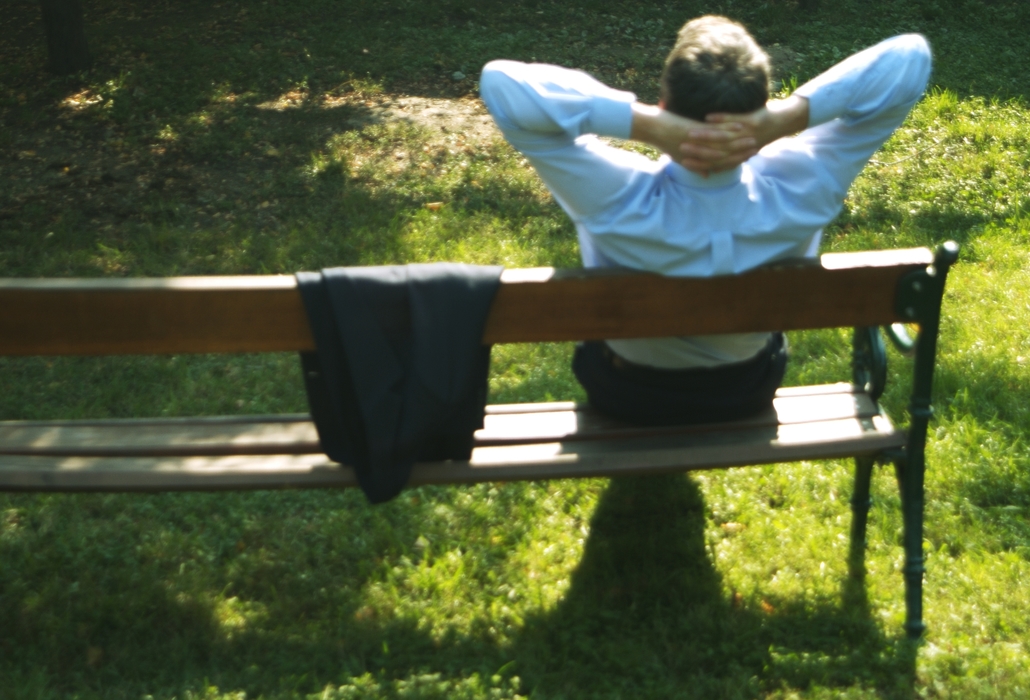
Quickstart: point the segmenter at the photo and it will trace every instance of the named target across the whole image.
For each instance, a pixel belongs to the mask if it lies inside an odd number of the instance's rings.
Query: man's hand
[[[698,122],[672,113],[658,107],[634,103],[631,138],[655,147],[681,162],[689,169],[703,174],[735,166],[757,152],[753,135],[745,133],[746,126],[731,121],[723,124]],[[680,149],[685,145],[691,148],[689,155]]]
[[[747,122],[731,121],[722,122],[712,121],[701,124],[691,130],[687,137],[680,145],[679,162],[687,169],[704,176],[736,167],[757,153],[760,147],[755,137],[754,131]]]
[[[680,146],[680,162],[685,168],[705,175],[735,167],[754,155],[764,146],[778,139],[801,131],[807,128],[809,116],[808,99],[793,95],[785,99],[769,101],[765,106],[753,112],[745,114],[714,113],[707,116],[705,124],[693,129]]]
[[[754,155],[764,146],[779,138],[798,132],[806,128],[808,123],[808,100],[802,97],[791,96],[782,100],[769,101],[763,108],[747,114],[710,113],[704,123],[679,116],[658,107],[634,103],[631,138],[651,145],[669,154],[687,169],[702,175],[728,170],[742,163]]]

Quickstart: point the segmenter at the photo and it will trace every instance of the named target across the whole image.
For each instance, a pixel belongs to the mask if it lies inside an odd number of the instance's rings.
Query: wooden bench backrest
[[[896,288],[904,275],[934,263],[932,251],[921,249],[822,255],[818,260],[781,263],[739,275],[703,279],[675,278],[613,270],[558,270],[542,268],[506,270],[484,332],[484,343],[538,342],[884,325],[906,320],[896,311]],[[293,276],[238,276],[113,279],[0,279],[0,355],[90,355],[305,351],[315,347]]]

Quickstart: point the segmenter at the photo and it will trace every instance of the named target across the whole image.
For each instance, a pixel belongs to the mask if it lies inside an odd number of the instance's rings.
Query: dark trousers
[[[782,333],[775,333],[765,348],[754,357],[746,361],[709,368],[694,368],[679,370],[660,369],[631,363],[617,356],[603,341],[584,342],[577,345],[573,361],[573,372],[587,393],[590,404],[599,411],[615,418],[642,425],[664,425],[726,421],[747,417],[770,407],[773,397],[783,378],[787,359],[786,343]]]

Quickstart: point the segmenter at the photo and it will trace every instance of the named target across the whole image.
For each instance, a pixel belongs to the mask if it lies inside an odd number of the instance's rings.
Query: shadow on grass
[[[831,227],[831,234],[848,236],[848,245],[857,249],[866,249],[876,246],[883,247],[922,246],[933,248],[951,239],[964,247],[976,237],[983,226],[993,220],[990,215],[972,210],[965,210],[945,204],[933,204],[913,213],[908,210],[909,203],[885,196],[859,215],[844,213],[835,220]]]
[[[97,64],[90,74],[56,80],[46,75],[38,3],[17,0],[0,27],[0,80],[11,87],[0,99],[0,149],[19,155],[0,165],[10,191],[0,193],[0,273],[11,275],[109,275],[289,272],[312,263],[353,264],[392,261],[395,243],[371,232],[427,203],[411,176],[402,184],[408,199],[356,193],[352,205],[334,206],[332,188],[304,174],[329,149],[331,139],[383,119],[364,103],[384,88],[421,96],[475,94],[475,73],[486,60],[503,56],[577,64],[598,62],[602,79],[626,78],[645,100],[656,82],[638,55],[648,54],[660,68],[660,52],[649,51],[661,34],[673,38],[666,7],[645,4],[630,11],[610,1],[608,19],[590,18],[573,6],[540,2],[480,4],[459,0],[438,3],[281,1],[250,6],[188,2],[86,2],[86,19]],[[843,45],[888,33],[872,25],[928,22],[928,27],[957,22],[962,13],[921,13],[884,3],[889,19],[852,2],[803,10],[799,2],[778,2],[739,11],[787,26],[801,47],[804,30],[815,35],[805,55],[820,54],[821,69],[833,62],[823,35],[831,31]],[[914,243],[964,237],[991,218],[942,205],[912,217],[897,203],[855,219],[858,228],[897,224]],[[361,240],[330,246],[322,238],[345,239],[353,226],[340,213],[369,212],[374,221]],[[997,29],[1011,27],[1026,11],[1011,2],[984,9]],[[991,41],[964,44],[962,52],[990,50]],[[872,240],[863,247],[898,245],[898,240]],[[613,59],[626,46],[639,58]],[[340,101],[334,109],[323,109],[326,96]],[[583,37],[560,27],[583,25]],[[470,193],[469,197],[490,199],[492,191]],[[703,9],[683,7],[684,16]]]
[[[979,508],[1025,508],[1030,505],[1030,476],[1027,471],[1024,445],[1030,425],[1024,397],[1030,394],[1030,382],[1021,365],[1004,353],[969,352],[940,364],[935,374],[935,390],[939,412],[950,422],[943,449],[948,457],[964,460],[964,464],[945,465],[947,484],[958,491],[955,496]],[[1025,532],[1017,545],[1026,548]],[[983,528],[993,528],[992,521],[982,523]]]
[[[430,523],[440,503],[429,498],[388,505],[389,528],[377,527],[352,495],[314,493],[312,502],[290,495],[231,496],[235,505],[211,510],[211,497],[180,503],[178,497],[158,496],[140,507],[182,509],[170,530],[147,534],[142,545],[176,537],[175,531],[203,530],[205,541],[195,557],[213,559],[233,597],[262,604],[260,608],[233,607],[235,599],[210,589],[201,599],[177,582],[192,565],[172,553],[169,560],[136,554],[138,531],[113,525],[97,546],[77,552],[74,543],[56,541],[1,547],[5,569],[22,572],[0,589],[5,630],[0,677],[27,679],[31,668],[46,676],[32,687],[56,694],[75,692],[83,697],[128,698],[151,692],[166,696],[211,686],[252,696],[283,697],[319,692],[327,685],[345,685],[366,672],[385,682],[429,673],[448,678],[517,674],[535,698],[581,698],[756,697],[774,690],[868,688],[885,697],[911,697],[915,664],[915,648],[895,637],[885,637],[871,618],[863,580],[847,578],[839,601],[778,600],[773,612],[727,595],[705,549],[705,502],[694,480],[677,475],[612,480],[596,507],[582,557],[563,599],[554,609],[527,619],[510,644],[497,644],[487,628],[434,639],[416,619],[377,618],[360,596],[375,559],[391,555]],[[98,495],[51,505],[79,517],[117,524],[124,500]],[[283,516],[282,538],[303,541],[307,562],[294,562],[276,550],[290,549],[286,541],[263,544],[248,532],[248,521]],[[300,511],[334,506],[341,517],[329,536],[289,520]],[[46,591],[21,590],[24,581],[45,581]],[[364,548],[347,544],[364,529],[368,534]],[[39,559],[32,551],[62,551]],[[340,590],[326,593],[327,576]],[[31,602],[50,599],[50,610]],[[45,540],[69,536],[57,531]],[[433,693],[403,697],[444,697]]]
[[[1020,364],[1011,357],[997,352],[967,352],[939,363],[934,373],[935,393],[938,402],[957,405],[955,409],[983,424],[993,421],[1000,421],[1010,425],[1017,431],[1022,432],[1029,428],[1026,424],[1028,419],[1024,397],[1030,395],[1030,382]]]
[[[154,496],[71,495],[4,497],[4,537],[0,542],[0,680],[42,674],[46,691],[24,697],[70,696],[114,698],[171,697],[213,685],[257,697],[312,693],[366,671],[405,674],[395,668],[397,657],[416,667],[429,664],[440,650],[414,623],[378,619],[374,612],[363,612],[362,588],[377,559],[396,554],[403,540],[409,543],[447,498],[414,502],[409,497],[372,511],[358,491],[304,493],[261,492],[253,494],[166,494]],[[313,523],[332,519],[332,527],[317,529]]]
[[[724,595],[720,576],[707,555],[704,537],[704,502],[695,481],[681,476],[614,479],[597,506],[581,564],[574,573],[568,594],[554,611],[529,622],[514,648],[520,674],[544,697],[749,697],[777,688],[852,687],[888,677],[897,683],[881,692],[906,694],[914,677],[914,654],[881,635],[871,620],[863,580],[846,578],[840,602],[784,601],[770,614]]]

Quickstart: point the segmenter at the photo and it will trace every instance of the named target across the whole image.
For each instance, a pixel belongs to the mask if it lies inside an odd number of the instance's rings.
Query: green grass
[[[876,471],[865,579],[849,578],[846,568],[851,466],[844,462],[804,463],[675,477],[416,489],[383,506],[369,507],[359,492],[120,495],[0,495],[0,698],[67,698],[796,698],[1021,697],[1030,683],[1030,415],[1030,287],[1027,253],[1030,236],[1030,59],[1022,49],[1030,8],[1014,0],[877,0],[869,2],[564,3],[378,0],[233,2],[84,2],[95,69],[66,79],[46,76],[37,2],[14,0],[0,19],[0,276],[65,276],[278,273],[332,266],[448,259],[515,266],[579,264],[573,228],[521,158],[504,144],[377,119],[377,105],[398,95],[468,99],[482,63],[500,57],[574,64],[654,101],[660,64],[678,25],[693,15],[716,10],[746,22],[765,45],[777,45],[782,84],[797,85],[849,52],[899,31],[923,31],[935,46],[934,88],[852,188],[844,213],[826,231],[827,250],[963,243],[963,257],[949,279],[928,451],[926,642],[915,646],[902,639],[901,518],[892,474]],[[306,410],[296,357],[264,356],[0,359],[0,419],[255,413]],[[494,348],[491,401],[583,399],[569,369],[569,345]],[[793,333],[789,384],[849,378],[848,332]],[[891,353],[893,379],[884,400],[893,416],[904,416],[909,364]]]

